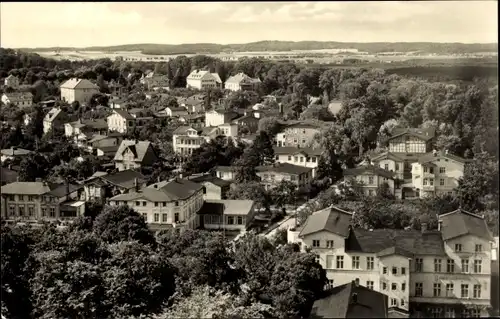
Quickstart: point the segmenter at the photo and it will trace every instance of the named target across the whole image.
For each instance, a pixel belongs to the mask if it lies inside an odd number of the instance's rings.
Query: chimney
[[[441,231],[442,225],[442,220],[438,220],[438,231]]]
[[[356,287],[359,287],[360,280],[358,279],[360,278],[356,278],[354,282]]]
[[[434,156],[437,156],[437,151],[434,149],[432,152]]]
[[[138,179],[136,178],[134,178],[134,187],[136,192],[140,191],[139,190],[139,188]]]
[[[427,231],[427,223],[421,223],[421,232],[423,233]]]
[[[353,293],[352,296],[352,300],[351,298],[352,303],[357,303],[358,301],[358,297],[357,293]]]

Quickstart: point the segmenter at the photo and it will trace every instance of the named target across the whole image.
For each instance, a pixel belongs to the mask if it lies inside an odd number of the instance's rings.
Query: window
[[[476,283],[473,287],[473,298],[477,298],[477,299],[481,298],[481,285],[477,284]]]
[[[423,181],[423,185],[426,186],[427,184],[428,179],[426,178],[424,178]]]
[[[145,221],[146,220],[147,222],[147,213],[142,213],[142,215]]]
[[[415,296],[417,297],[421,297],[423,294],[423,284],[422,282],[419,282],[415,283]]]
[[[431,178],[429,180],[429,185],[432,186],[434,185],[434,180],[435,179]]]
[[[403,267],[401,269],[401,275],[405,275],[406,273],[406,269],[407,268]]]
[[[372,185],[373,183],[374,185],[374,177],[373,176],[369,176],[369,179],[368,184]]]
[[[474,273],[481,273],[482,271],[482,261],[480,260],[474,260]]]
[[[315,163],[316,163],[316,157],[312,157],[312,162]]]
[[[453,273],[454,271],[454,261],[452,259],[448,259],[447,262],[447,273]]]
[[[33,215],[34,217],[34,206],[28,206],[28,216],[32,217]]]
[[[165,207],[166,207],[167,202],[166,204],[166,202],[162,202],[162,206]]]
[[[446,286],[446,295],[447,297],[451,297],[453,296],[454,284],[452,283],[447,283]]]
[[[146,201],[143,201],[142,203],[143,205],[141,206],[146,206],[147,205]]]
[[[422,272],[423,270],[423,259],[421,258],[416,258],[415,261],[415,271],[418,272]]]
[[[42,207],[41,209],[42,213],[42,217],[46,217],[47,215],[47,208],[46,207]]]
[[[312,246],[315,247],[320,247],[320,240],[312,240]]]
[[[369,196],[374,196],[374,191],[373,190],[369,190],[368,193]]]
[[[344,257],[342,256],[337,256],[337,263],[336,268],[339,269],[343,269],[344,263]]]
[[[442,174],[446,173],[446,168],[444,167],[440,167],[439,169],[439,173]]]
[[[30,196],[32,195],[28,196],[28,201],[32,202],[35,201],[35,196]]]
[[[444,186],[445,184],[445,180],[441,178],[440,181],[440,186]]]
[[[455,313],[454,308],[448,307],[445,310],[445,318],[453,318],[455,317]]]
[[[391,306],[397,306],[397,299],[395,298],[391,298]]]
[[[455,244],[455,251],[457,252],[461,252],[462,250],[462,245],[460,244]]]
[[[480,309],[476,308],[472,309],[470,309],[469,317],[478,318],[482,317],[481,316],[481,312]]]
[[[159,222],[159,215],[160,214],[156,213],[154,215],[154,222]]]
[[[396,163],[395,166],[395,170],[398,171],[399,171],[399,163]]]
[[[462,309],[461,313],[461,317],[464,318],[468,318],[470,316],[470,312],[468,308],[463,308],[465,309]]]
[[[403,308],[405,305],[405,300],[403,299],[400,300],[400,304]]]
[[[328,285],[329,287],[333,287],[334,285],[334,280],[332,279],[328,279]]]
[[[359,269],[360,267],[360,260],[359,262],[360,257],[358,256],[353,256],[352,259],[352,268],[355,269]]]
[[[436,297],[440,297],[441,295],[441,284],[439,283],[434,283],[433,288],[433,296]]]
[[[392,283],[391,286],[391,290],[397,290],[397,283]]]
[[[140,202],[138,201],[137,200],[135,204],[137,205],[135,206],[140,206]]]
[[[392,273],[393,275],[397,275],[397,267],[392,267]]]
[[[433,318],[440,318],[441,316],[442,309],[440,308],[432,308],[431,313]]]
[[[387,290],[387,284],[388,283],[384,282],[382,284],[382,290]]]
[[[19,201],[24,201],[24,195],[18,195]]]
[[[9,195],[8,197],[9,201],[15,201],[15,196],[13,195]]]
[[[300,159],[301,164],[304,160],[304,158],[302,155],[300,158]]]
[[[467,284],[461,284],[461,296],[462,298],[466,298],[469,297],[469,285]]]
[[[237,219],[237,224],[239,225],[243,225],[243,217],[242,216],[238,216]]]
[[[334,241],[332,240],[327,240],[326,243],[326,247],[329,248],[334,248]]]
[[[461,262],[462,267],[460,268],[462,268],[462,272],[464,273],[468,273],[469,271],[469,260],[467,259],[462,259]]]
[[[332,255],[327,255],[326,258],[326,268],[331,269],[335,268],[334,267],[334,256]]]
[[[157,202],[155,202],[154,205],[156,207],[158,207],[159,203]]]
[[[402,283],[401,286],[401,290],[404,292],[406,288],[406,283]]]
[[[373,291],[374,287],[374,282],[372,281],[368,281],[366,282],[366,286],[368,289],[372,289]]]
[[[427,173],[428,171],[428,167],[425,167],[424,165],[424,173]]]
[[[288,156],[288,161],[291,161],[292,159],[292,157],[290,156]]]
[[[476,244],[475,247],[475,252],[482,252],[482,245],[480,244]]]
[[[55,207],[50,207],[49,213],[50,217],[55,217]]]
[[[298,162],[298,156],[294,156],[294,162]]]
[[[367,270],[373,270],[374,268],[374,257],[367,257]]]
[[[168,214],[164,214],[166,213],[162,214],[162,222],[166,223],[167,222]]]
[[[174,222],[177,223],[178,223],[180,218],[179,217],[179,213],[174,213]],[[228,224],[232,224],[232,222],[229,222],[229,217],[228,219]]]
[[[383,274],[387,274],[387,267],[383,267]]]
[[[179,202],[177,200],[175,203],[176,208],[177,207],[179,206]]]
[[[228,216],[227,219],[227,224],[231,225],[234,224],[234,217],[232,216]]]
[[[25,207],[24,206],[20,206],[18,207],[19,215],[20,216],[24,216]]]
[[[389,165],[387,164],[385,164],[384,167],[385,170],[389,170]]]
[[[430,174],[434,174],[434,168],[433,167],[429,167],[429,172]]]

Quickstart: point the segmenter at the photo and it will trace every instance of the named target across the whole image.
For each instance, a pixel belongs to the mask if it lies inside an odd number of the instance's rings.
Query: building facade
[[[201,90],[212,88],[220,88],[222,85],[222,81],[217,73],[210,73],[209,71],[199,70],[195,70],[190,73],[186,79],[186,88],[193,88]]]
[[[72,78],[63,83],[60,87],[61,95],[61,99],[68,103],[72,103],[76,101],[82,104],[89,104],[90,100],[93,95],[99,93],[99,89],[97,85],[94,84],[88,80],[84,79]]]
[[[33,104],[33,97],[32,93],[28,92],[12,92],[10,93],[4,93],[1,98],[2,102],[6,105],[11,104],[19,108],[27,108],[32,106]]]
[[[310,146],[313,141],[316,134],[320,133],[320,129],[317,125],[306,123],[296,123],[287,126],[284,131],[277,134],[276,137],[277,147],[298,147],[305,148]]]

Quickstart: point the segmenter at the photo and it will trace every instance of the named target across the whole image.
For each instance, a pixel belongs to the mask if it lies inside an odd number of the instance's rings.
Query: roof
[[[441,256],[445,255],[444,245],[441,232],[437,231],[428,231],[424,232],[415,230],[373,229],[375,230],[354,229],[350,234],[346,242],[346,251],[355,252],[372,253],[376,253],[381,257],[391,255],[399,255],[412,258],[412,255],[434,255]]]
[[[107,121],[104,119],[89,119],[85,120],[78,119],[78,120],[73,122],[67,123],[73,127],[87,127],[95,129],[107,129],[108,127]]]
[[[1,172],[0,181],[3,183],[11,183],[17,181],[17,178],[19,174],[17,172],[10,169],[4,167],[0,167]]]
[[[204,204],[198,213],[199,214],[209,214],[220,215],[224,214],[227,215],[236,215],[247,216],[251,211],[255,201],[249,200],[205,200]]]
[[[28,155],[33,152],[32,151],[20,148],[14,147],[12,147],[8,149],[3,149],[0,151],[2,155],[9,156],[21,156]]]
[[[151,145],[151,142],[147,141],[124,140],[123,140],[120,145],[115,155],[114,160],[119,161],[123,160],[123,153],[128,149],[134,153],[135,161],[138,162],[142,162],[148,150]]]
[[[218,73],[211,73],[211,74],[215,79],[217,83],[222,83],[220,76],[219,77]]]
[[[299,235],[301,237],[321,231],[325,231],[333,233],[343,237],[348,237],[351,223],[352,216],[353,214],[334,206],[331,206],[327,208],[316,212],[309,216],[304,225]]]
[[[491,241],[495,241],[489,229],[486,222],[482,216],[465,211],[461,209],[456,210],[439,216],[439,220],[442,222],[441,229],[444,241],[467,235],[471,235]]]
[[[238,84],[242,82],[260,82],[260,80],[258,79],[254,79],[245,74],[241,72],[237,74],[228,78],[225,83],[230,83]]]
[[[15,182],[8,184],[1,187],[1,194],[11,194],[34,195],[50,195],[58,197],[62,197],[67,195],[66,188],[66,184],[61,184],[41,182]],[[69,193],[76,191],[78,189],[84,187],[81,185],[69,184]]]
[[[397,137],[403,136],[404,135],[408,135],[416,137],[425,141],[428,141],[435,137],[435,128],[394,128],[392,132],[392,136],[387,140],[391,140]]]
[[[194,176],[190,176],[186,178],[190,180],[197,183],[203,183],[207,182],[212,183],[220,187],[227,187],[231,185],[231,182],[224,180],[210,174],[204,174],[202,175]]]
[[[99,174],[95,173],[93,178],[89,179],[90,183],[94,182],[98,180],[103,182],[107,184],[111,184],[125,189],[130,189],[135,187],[135,180],[137,179],[138,183],[142,184],[146,182],[145,176],[138,172],[133,170],[122,170],[124,171],[119,171],[112,174],[102,173],[104,172],[98,172]]]
[[[113,112],[119,115],[127,120],[131,120],[135,119],[130,113],[125,110],[121,109],[113,109]]]
[[[154,202],[170,202],[180,200],[184,200],[192,196],[203,188],[203,186],[189,180],[177,178],[171,181],[155,183],[143,189],[139,192],[133,192],[118,195],[110,199],[116,201],[129,201],[138,199],[142,199]]]
[[[216,82],[220,83],[222,82],[218,74],[216,73],[210,73],[210,72],[205,70],[201,70],[197,69],[198,70],[194,70],[188,75],[187,79],[198,80],[202,80],[200,79],[206,78],[207,75],[211,75],[215,80]]]
[[[44,120],[45,121],[53,122],[58,116],[64,114],[60,108],[53,108],[45,115]]]
[[[232,166],[217,166],[215,170],[219,172],[233,172],[236,168]]]
[[[384,177],[390,179],[394,179],[395,173],[373,165],[363,165],[355,168],[349,169],[344,170],[343,174],[345,175],[343,176],[356,176],[361,175],[365,173],[371,173],[375,175]]]
[[[173,131],[173,135],[186,135],[189,130],[193,130],[197,132],[198,131],[189,126],[179,126],[178,128]]]
[[[179,112],[184,111],[182,112],[187,112],[186,108],[180,106],[178,107],[167,107],[167,109],[171,110],[173,112]]]
[[[30,92],[12,92],[3,94],[11,101],[18,101],[30,99],[30,101],[33,97],[32,93]]]
[[[323,297],[315,301],[312,307],[310,318],[388,318],[388,297],[384,294],[360,285],[356,285],[355,282],[351,282],[337,287],[325,292]],[[354,300],[353,295],[356,299]]]
[[[65,82],[59,87],[61,88],[74,89],[94,89],[98,90],[98,86],[86,79],[71,78]]]
[[[436,152],[435,154],[432,152],[426,153],[418,157],[418,163],[422,164],[431,163],[437,160],[438,159],[442,159],[442,158],[446,159],[450,159],[458,162],[465,163],[469,161],[463,158],[452,154],[446,151],[439,151],[441,152]]]
[[[275,155],[292,155],[300,153],[303,153],[307,155],[314,155],[318,156],[322,154],[323,153],[323,149],[317,148],[307,148],[287,147],[273,147]]]
[[[287,163],[275,163],[274,165],[262,166],[256,167],[257,173],[272,172],[294,175],[298,175],[312,171],[312,168],[305,167],[291,164]]]
[[[286,128],[307,128],[320,129],[322,125],[315,123],[300,121],[298,121],[298,122],[287,124],[285,122]]]
[[[379,161],[385,159],[389,159],[400,162],[403,162],[404,160],[403,158],[399,156],[394,153],[390,152],[386,152],[379,154],[375,155],[372,159],[372,161]]]

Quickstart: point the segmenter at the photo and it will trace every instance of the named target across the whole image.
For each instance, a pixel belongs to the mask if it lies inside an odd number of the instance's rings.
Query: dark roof
[[[394,179],[394,177],[395,173],[373,165],[363,165],[355,168],[349,169],[344,170],[344,176],[357,176],[367,172],[372,173],[375,175],[385,177],[390,179]]]
[[[182,111],[187,113],[187,112],[186,108],[180,106],[178,107],[166,107],[169,109],[173,112],[180,112]]]
[[[11,183],[17,181],[18,174],[17,172],[7,168],[3,167],[1,167],[1,172],[0,181],[3,183]]]
[[[254,205],[254,201],[250,200],[205,200],[203,205],[198,214],[203,214],[220,215],[224,214],[237,215],[247,216],[251,212]]]
[[[438,219],[442,222],[441,229],[444,240],[448,240],[466,235],[471,235],[491,241],[495,241],[494,240],[483,217],[460,209],[458,209],[452,212],[440,215]]]
[[[184,200],[190,197],[203,188],[203,186],[188,180],[176,178],[176,179],[169,181],[165,181],[153,184],[137,192],[136,191],[118,195],[110,199],[112,201],[131,201],[139,199],[143,199],[152,202],[170,202],[180,200]]]
[[[292,155],[300,153],[303,153],[307,155],[314,155],[318,156],[322,154],[323,153],[323,149],[317,148],[307,148],[287,147],[275,147],[277,146],[273,147],[275,155]]]
[[[51,195],[57,197],[62,197],[72,193],[84,187],[82,186],[84,185],[72,184],[68,184],[70,185],[61,184],[63,185],[59,185],[46,194]]]
[[[312,168],[305,167],[291,164],[287,163],[275,163],[274,165],[262,166],[256,167],[257,172],[260,173],[269,172],[273,172],[294,175],[298,175],[312,171]]]
[[[203,174],[205,175],[194,176],[190,176],[186,178],[194,182],[199,183],[209,182],[214,184],[220,187],[227,187],[231,185],[231,182],[224,180],[212,175],[208,174]]]
[[[217,166],[216,169],[216,171],[223,172],[235,172],[233,171],[237,168],[233,166]]]
[[[130,113],[125,110],[121,109],[113,109],[114,113],[115,112],[124,118],[128,120],[133,120],[134,118]]]
[[[372,160],[375,161],[379,161],[385,159],[390,159],[392,160],[401,162],[405,160],[404,158],[394,153],[390,152],[383,152],[385,153],[378,154],[372,157]]]
[[[354,229],[350,233],[346,243],[346,251],[353,252],[376,253],[380,256],[399,255],[410,257],[413,255],[445,255],[443,239],[440,231],[427,231],[423,232],[414,230],[373,229],[375,230]]]
[[[52,183],[40,182],[14,182],[9,184],[8,184],[1,187],[1,193],[8,194],[38,195],[49,195],[58,197],[62,197],[79,189],[83,187],[83,185],[69,184],[69,193],[67,192],[67,188],[65,184]]]
[[[285,126],[288,128],[296,127],[299,128],[311,128],[320,129],[321,127],[322,126],[318,123],[315,123],[299,121],[300,122],[290,123]]]
[[[102,183],[106,184],[110,184],[121,187],[126,189],[130,189],[135,187],[135,180],[137,177],[138,183],[142,184],[146,182],[146,178],[140,173],[133,170],[122,170],[124,171],[119,171],[112,174],[108,174],[92,177],[88,180],[88,184],[92,183],[93,184],[98,183],[102,185]]]
[[[334,206],[329,207],[324,209],[316,212],[309,216],[306,221],[299,235],[301,237],[321,231],[325,231],[333,233],[347,238],[349,235],[349,231],[351,223],[352,215],[353,214]]]
[[[125,140],[123,140],[120,145],[115,155],[114,160],[117,161],[122,161],[124,152],[128,149],[133,153],[135,158],[134,161],[137,162],[142,162],[151,146],[151,142],[147,141]]]
[[[425,141],[427,141],[435,137],[435,128],[394,128],[392,132],[392,136],[388,139],[390,140],[403,135],[409,135],[417,137]]]
[[[337,287],[325,292],[323,297],[314,302],[309,318],[387,318],[388,302],[388,297],[384,294],[360,285],[356,286],[355,282],[351,282]],[[352,297],[355,296],[356,300]]]

